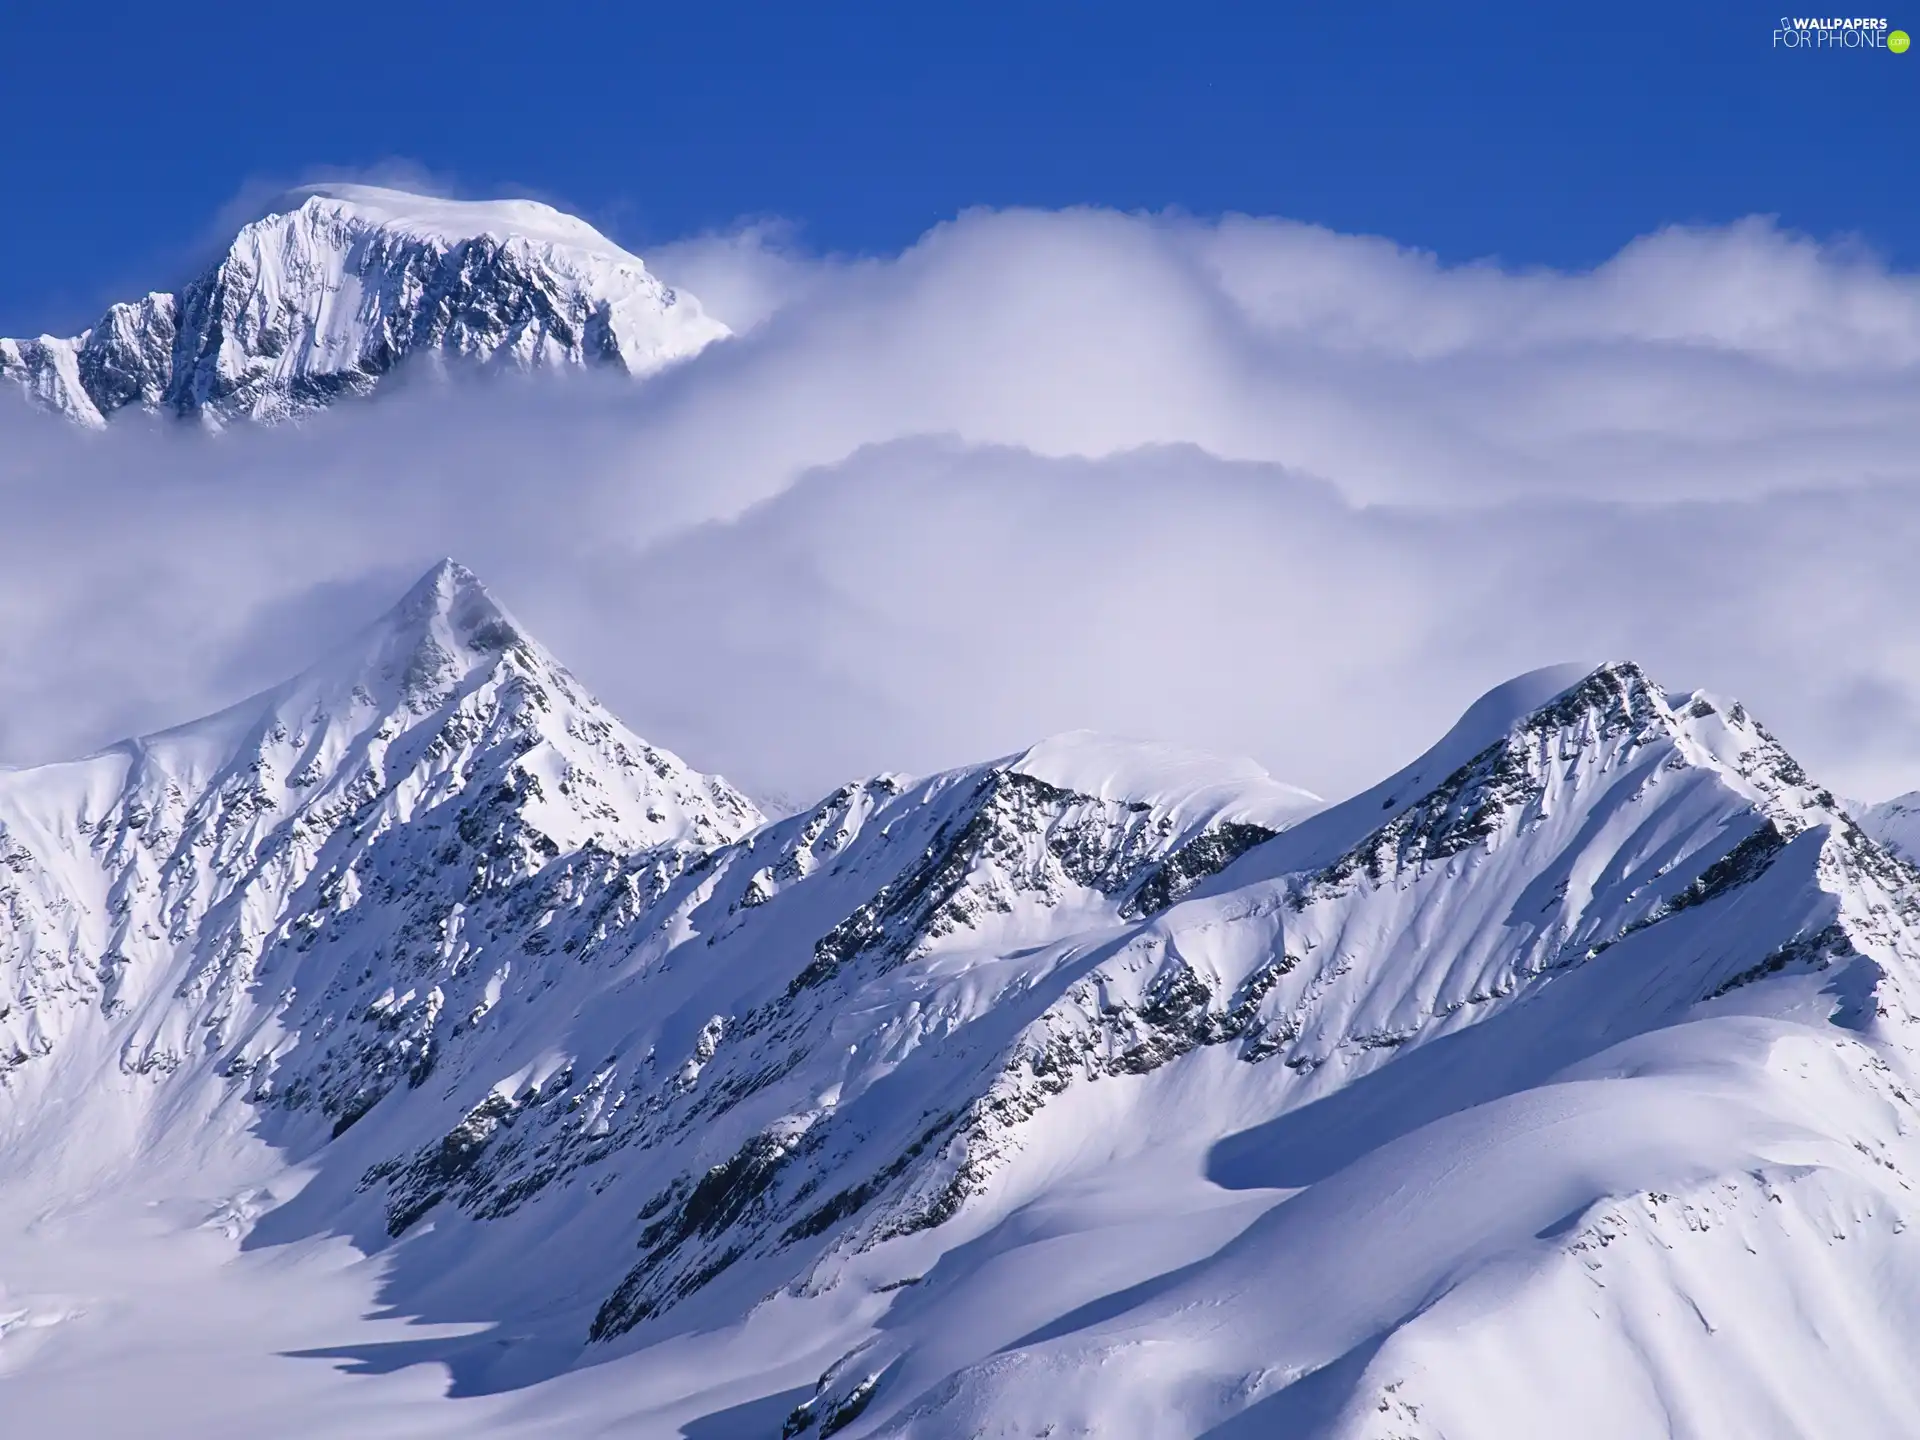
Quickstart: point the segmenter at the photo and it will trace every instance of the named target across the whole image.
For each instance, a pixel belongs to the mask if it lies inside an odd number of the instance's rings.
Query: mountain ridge
[[[1920,1292],[1896,1239],[1920,1165],[1914,988],[1920,965],[1920,872],[1873,840],[1741,705],[1699,692],[1671,695],[1627,661],[1533,673],[1490,693],[1432,748],[1374,789],[1329,807],[1247,765],[1079,732],[932,777],[869,776],[777,820],[607,716],[467,570],[443,561],[382,620],[302,675],[212,718],[0,782],[0,1152],[14,1184],[97,1185],[159,1150],[262,1142],[303,1180],[271,1179],[221,1208],[251,1250],[337,1233],[385,1262],[385,1303],[428,1322],[498,1320],[501,1334],[433,1343],[457,1394],[487,1395],[603,1370],[655,1399],[641,1430],[666,1434],[780,1398],[758,1433],[943,1436],[1069,1428],[1124,1435],[1510,1433],[1462,1373],[1454,1333],[1500,1348],[1584,1319],[1583,1276],[1620,1273],[1615,1328],[1597,1333],[1610,1393],[1733,1406],[1759,1434],[1810,1402],[1801,1370],[1745,1391],[1675,1326],[1695,1306],[1746,1345],[1783,1309],[1734,1305],[1718,1237],[1736,1235],[1789,1284],[1812,1283],[1835,1228]],[[1562,1361],[1499,1375],[1500,1404],[1579,1434]],[[1843,1408],[1862,1433],[1890,1433],[1904,1393],[1873,1377],[1907,1352],[1884,1340]],[[1807,1312],[1830,1329],[1850,1311],[1899,1318],[1854,1281]],[[1662,1434],[1625,1401],[1593,1401],[1592,1434]],[[727,1358],[690,1379],[676,1358],[717,1336]]]

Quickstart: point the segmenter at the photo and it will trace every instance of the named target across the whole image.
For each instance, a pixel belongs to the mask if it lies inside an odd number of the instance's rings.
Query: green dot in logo
[[[1907,32],[1900,30],[1893,30],[1888,34],[1886,43],[1889,50],[1896,54],[1905,53],[1909,48],[1911,41]]]

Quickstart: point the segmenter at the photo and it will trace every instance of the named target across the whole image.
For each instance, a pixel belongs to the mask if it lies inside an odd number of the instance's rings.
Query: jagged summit
[[[451,557],[443,557],[417,581],[395,606],[390,615],[403,623],[445,623],[461,643],[470,643],[479,629],[512,622],[475,573]],[[496,649],[498,645],[488,645],[482,648]]]
[[[431,689],[436,682],[451,682],[479,667],[492,667],[509,648],[522,647],[554,664],[470,570],[448,557],[429,570],[390,610],[348,645],[349,650],[359,650],[382,678],[397,679],[405,690]]]
[[[197,740],[231,745],[248,728],[264,733],[312,714],[365,715],[376,723],[395,714],[421,714],[443,704],[464,685],[480,682],[500,668],[513,650],[524,667],[561,676],[570,691],[575,685],[557,660],[531,639],[472,571],[448,557],[423,574],[392,607],[299,674],[209,716],[124,743],[147,751]]]
[[[597,841],[613,845],[715,844],[737,837],[763,820],[750,801],[717,776],[703,775],[627,730],[499,603],[472,571],[449,557],[428,570],[391,609],[300,675],[215,715],[135,743],[151,765],[165,757],[190,772],[246,765],[302,791],[344,782],[340,769],[390,777],[397,757],[414,755],[437,771],[459,750],[511,749],[518,773],[533,777],[527,799],[557,842],[568,846]]]
[[[0,341],[0,377],[15,380],[32,400],[96,427],[124,408],[168,413],[217,425],[240,419],[273,422],[310,412],[346,395],[364,395],[404,362],[524,370],[593,365],[645,376],[729,333],[694,300],[662,284],[644,265],[584,222],[533,201],[458,202],[360,185],[321,185],[290,193],[270,213],[242,227],[218,262],[180,289],[118,304],[79,337]]]
[[[1741,705],[1694,692],[1672,698],[1631,660],[1545,667],[1501,684],[1473,703],[1441,740],[1393,776],[1297,826],[1268,858],[1277,866],[1307,868],[1327,864],[1374,833],[1404,828],[1412,811],[1445,812],[1468,829],[1482,822],[1491,811],[1539,788],[1574,753],[1601,755],[1657,742],[1674,746],[1673,764],[1710,767],[1744,794],[1776,806],[1799,827],[1814,810],[1829,818],[1839,810],[1833,796],[1812,786],[1798,766]]]

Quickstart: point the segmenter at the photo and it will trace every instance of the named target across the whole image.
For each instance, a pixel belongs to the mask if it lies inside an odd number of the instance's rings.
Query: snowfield
[[[21,1433],[229,1436],[1140,1437],[1911,1436],[1920,1420],[1920,1259],[1914,1250],[1920,873],[1899,853],[1901,806],[1852,815],[1733,700],[1667,692],[1630,663],[1540,671],[1493,691],[1429,752],[1373,789],[1330,808],[1247,763],[1079,732],[951,773],[861,778],[782,819],[622,727],[463,568],[446,562],[365,635],[282,686],[210,718],[66,764],[0,774],[0,1400]],[[471,226],[421,213],[409,234]]]

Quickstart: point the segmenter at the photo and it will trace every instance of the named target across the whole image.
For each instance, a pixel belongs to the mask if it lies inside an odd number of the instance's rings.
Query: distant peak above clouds
[[[114,305],[91,329],[71,338],[0,339],[0,377],[18,383],[33,401],[93,427],[126,408],[168,413],[217,425],[239,420],[278,422],[323,408],[344,395],[365,395],[408,359],[527,371],[591,365],[646,376],[730,333],[690,296],[674,290],[587,223],[535,201],[450,201],[365,185],[327,184],[290,192],[264,216],[242,227],[220,259],[185,287]]]

